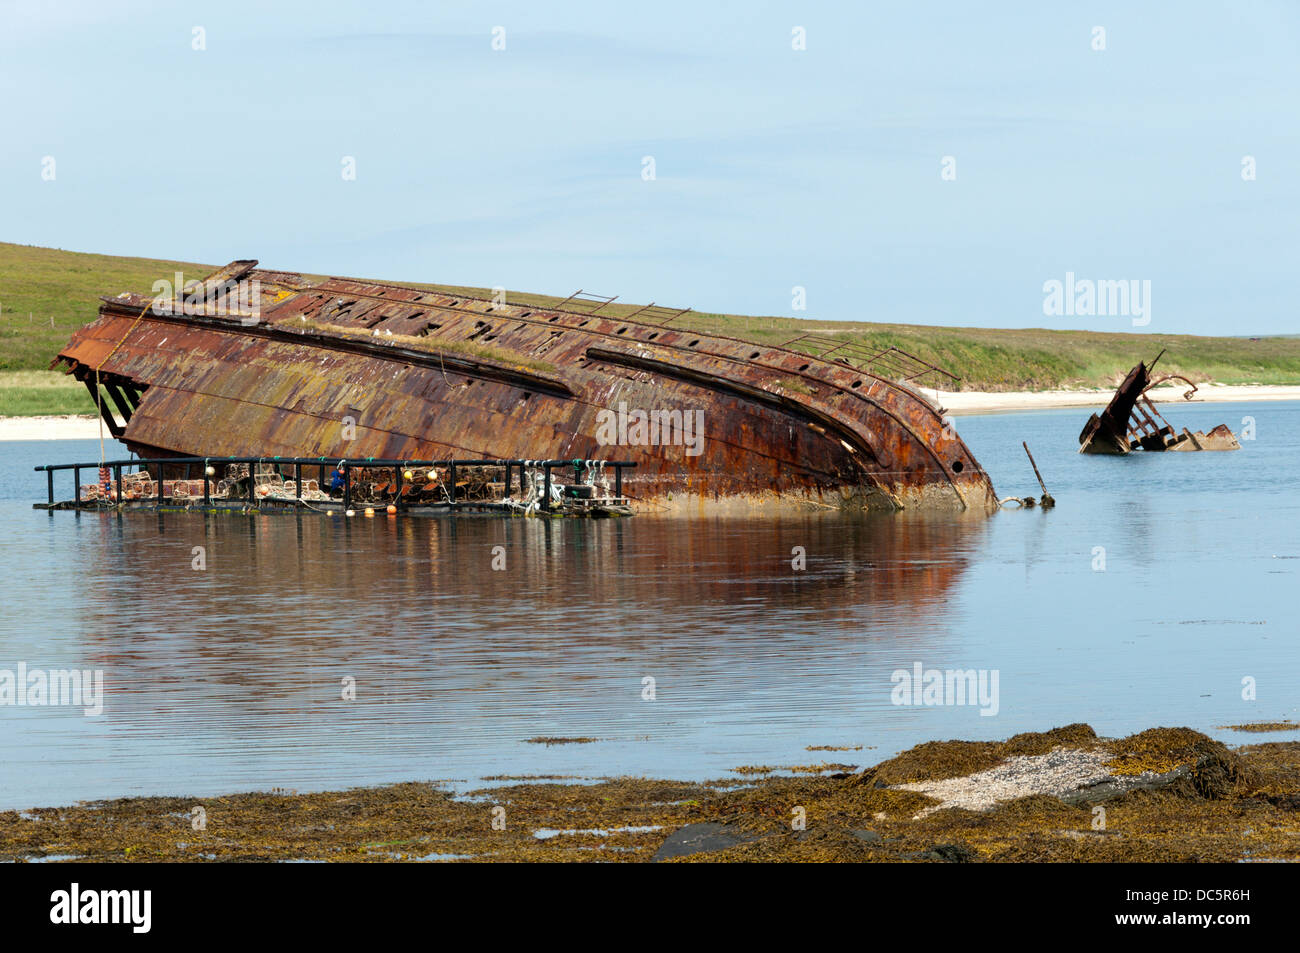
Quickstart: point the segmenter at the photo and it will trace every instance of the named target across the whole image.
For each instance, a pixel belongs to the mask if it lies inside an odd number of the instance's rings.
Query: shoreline
[[[1102,408],[1109,402],[1114,390],[1060,390],[1003,392],[969,391],[952,392],[918,388],[925,397],[954,416],[1070,408]],[[90,440],[100,438],[99,420],[92,415],[53,415],[49,416],[0,416],[0,441]],[[1221,385],[1203,383],[1191,401],[1183,401],[1186,386],[1162,387],[1150,391],[1156,403],[1179,404],[1288,400],[1300,400],[1300,385]]]
[[[1300,742],[1291,740],[1300,723],[1281,722],[1222,727],[1263,734],[1255,742],[1232,748],[1190,728],[1152,728],[1124,738],[1104,738],[1082,723],[985,742],[938,741],[921,744],[871,766],[825,762],[803,766],[731,768],[734,777],[702,782],[629,777],[507,776],[480,779],[510,783],[456,793],[444,783],[421,781],[301,794],[279,790],[206,797],[131,797],[58,807],[0,811],[0,862],[208,861],[604,861],[1079,862],[1227,862],[1247,860],[1300,860]]]
[[[1024,391],[1017,392],[945,391],[920,388],[925,397],[955,416],[989,413],[1006,413],[1065,408],[1093,408],[1099,411],[1107,405],[1114,393],[1112,389]],[[1164,386],[1152,389],[1149,394],[1157,404],[1188,404],[1283,400],[1300,400],[1300,385],[1224,385],[1203,382],[1190,402],[1181,397],[1188,390],[1186,386]]]
[[[0,416],[0,441],[98,440],[100,434],[100,423],[96,417],[87,415],[57,415],[53,416]],[[105,432],[106,439],[113,439],[109,433]]]

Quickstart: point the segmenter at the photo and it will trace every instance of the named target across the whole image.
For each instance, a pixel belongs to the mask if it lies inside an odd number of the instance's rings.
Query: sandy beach
[[[98,420],[92,416],[60,415],[56,416],[9,417],[0,416],[0,441],[78,440],[99,439],[100,427]],[[106,439],[110,436],[105,432]]]
[[[1025,392],[986,392],[974,391],[952,392],[922,388],[924,395],[954,415],[961,415],[1077,407],[1103,408],[1109,401],[1114,390],[1056,390]],[[1209,383],[1200,385],[1190,403],[1237,402],[1269,400],[1300,400],[1300,386],[1254,385],[1224,385]],[[1189,403],[1181,396],[1188,390],[1186,386],[1154,388],[1149,394],[1157,403],[1178,404]]]

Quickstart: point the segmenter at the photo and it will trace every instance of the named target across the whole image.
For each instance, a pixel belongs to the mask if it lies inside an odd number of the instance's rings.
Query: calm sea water
[[[136,794],[211,794],[256,789],[312,790],[415,779],[458,780],[526,774],[723,777],[735,766],[874,762],[925,739],[996,738],[1081,720],[1110,735],[1161,725],[1187,725],[1239,743],[1215,726],[1294,717],[1300,704],[1296,587],[1300,558],[1300,403],[1170,406],[1174,424],[1202,428],[1254,418],[1257,437],[1237,453],[1083,458],[1074,449],[1086,412],[1075,410],[960,418],[959,429],[1004,495],[1039,495],[1020,442],[1027,439],[1059,505],[1051,512],[1006,510],[989,519],[923,516],[555,521],[469,517],[437,520],[262,516],[48,514],[29,507],[46,496],[38,463],[96,459],[96,442],[0,443],[0,668],[102,669],[105,679],[105,712],[89,718],[78,708],[0,706],[0,809]],[[891,673],[922,667],[997,670],[998,714],[985,717],[976,706],[902,706],[891,703]],[[593,744],[547,746],[525,742],[536,736],[595,737]],[[813,745],[864,745],[854,753],[808,752]],[[506,571],[491,570],[495,546],[505,547]],[[805,548],[807,569],[792,569],[793,547]],[[196,545],[206,549],[206,570],[191,568]],[[1244,678],[1255,679],[1256,700],[1242,699]],[[347,679],[355,679],[355,700],[341,697]]]

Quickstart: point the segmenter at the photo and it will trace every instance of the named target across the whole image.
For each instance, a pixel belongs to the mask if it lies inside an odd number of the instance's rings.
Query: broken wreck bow
[[[1092,415],[1079,436],[1079,453],[1122,455],[1138,450],[1153,452],[1211,450],[1223,451],[1241,449],[1237,439],[1226,425],[1220,425],[1208,432],[1190,432],[1186,427],[1178,434],[1156,408],[1148,393],[1157,384],[1172,378],[1183,380],[1191,385],[1188,398],[1197,386],[1176,374],[1153,382],[1151,371],[1160,355],[1149,366],[1140,361],[1125,378],[1102,413]]]

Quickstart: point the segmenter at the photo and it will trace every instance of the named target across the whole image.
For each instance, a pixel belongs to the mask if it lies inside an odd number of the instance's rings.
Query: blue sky
[[[0,240],[98,252],[220,263],[252,256],[269,268],[567,293],[577,289],[700,310],[947,325],[1135,330],[1125,316],[1045,316],[1043,282],[1066,277],[1151,281],[1151,332],[1300,333],[1293,283],[1300,256],[1300,4],[1290,3],[906,3],[282,3],[0,2],[0,88],[6,111],[0,159]],[[792,311],[793,287],[806,287],[807,311]],[[943,156],[955,157],[956,181],[940,178]],[[1242,157],[1255,157],[1257,179],[1242,180]],[[356,157],[356,181],[342,178],[343,156]],[[793,27],[806,29],[806,50],[792,50]],[[654,156],[655,179],[642,179],[642,157]],[[55,157],[55,180],[42,180],[44,157]],[[193,28],[203,27],[207,49],[193,50]],[[496,26],[505,28],[505,50],[491,48]],[[1105,28],[1105,50],[1093,50],[1095,26]]]

